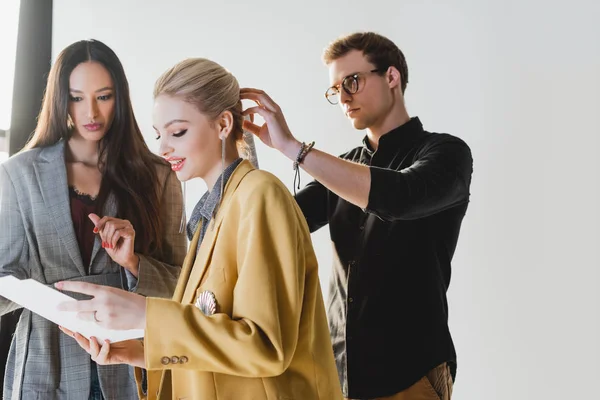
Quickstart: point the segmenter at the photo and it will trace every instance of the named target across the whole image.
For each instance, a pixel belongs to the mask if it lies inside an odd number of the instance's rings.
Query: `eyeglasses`
[[[325,96],[329,103],[333,105],[338,104],[339,100],[340,91],[340,87],[349,95],[357,93],[361,85],[364,84],[364,79],[365,75],[373,73],[379,73],[384,72],[380,69],[375,69],[365,72],[358,72],[347,76],[342,80],[341,85],[332,86],[325,91]]]

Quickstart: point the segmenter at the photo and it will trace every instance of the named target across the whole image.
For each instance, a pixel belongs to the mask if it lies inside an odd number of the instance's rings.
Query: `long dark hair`
[[[117,217],[130,220],[136,231],[135,247],[138,252],[148,254],[162,247],[161,239],[160,206],[158,182],[156,164],[166,164],[163,160],[151,153],[144,140],[134,115],[130,98],[129,87],[122,64],[116,54],[102,42],[95,40],[82,40],[70,45],[60,53],[50,71],[42,107],[39,115],[36,129],[24,149],[28,149],[50,146],[61,140],[68,140],[72,133],[68,115],[69,83],[71,73],[79,64],[90,61],[98,62],[106,68],[112,77],[115,96],[115,112],[112,124],[99,144],[99,167],[102,174],[102,181],[98,198],[98,209],[101,211],[111,192],[116,198],[118,206]]]

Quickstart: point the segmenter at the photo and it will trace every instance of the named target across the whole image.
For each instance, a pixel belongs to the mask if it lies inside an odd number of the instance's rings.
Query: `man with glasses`
[[[451,262],[457,243],[460,227],[469,202],[472,162],[471,150],[463,141],[453,136],[425,131],[419,119],[409,117],[404,102],[404,94],[408,80],[408,70],[404,55],[393,42],[377,33],[354,33],[335,41],[324,51],[324,60],[329,68],[331,86],[324,95],[330,104],[339,104],[355,128],[367,132],[362,145],[337,158],[296,140],[288,128],[280,108],[265,92],[254,89],[242,89],[242,98],[255,101],[258,106],[246,109],[245,114],[260,114],[267,122],[261,127],[247,122],[244,127],[256,134],[268,145],[282,152],[316,179],[295,196],[313,232],[328,224],[334,248],[334,262],[328,309],[333,346],[344,395],[350,399],[392,399],[397,400],[450,399],[456,370],[456,354],[448,326],[448,307],[446,293],[450,282]]]

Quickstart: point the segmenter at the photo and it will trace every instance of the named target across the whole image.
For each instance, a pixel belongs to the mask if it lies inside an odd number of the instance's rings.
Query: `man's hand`
[[[240,90],[240,98],[253,101],[258,105],[244,110],[244,115],[250,115],[252,119],[254,114],[260,115],[265,121],[263,125],[259,126],[249,121],[244,121],[244,129],[250,131],[260,138],[263,143],[280,151],[294,161],[300,148],[300,143],[295,139],[290,130],[280,107],[262,90],[246,88]]]

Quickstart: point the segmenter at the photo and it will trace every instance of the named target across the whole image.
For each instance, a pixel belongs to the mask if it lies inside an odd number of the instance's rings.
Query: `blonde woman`
[[[80,316],[91,320],[95,317],[100,325],[117,329],[145,328],[145,340],[108,344],[86,339],[69,331],[99,364],[125,363],[149,369],[147,398],[222,399],[310,399],[334,400],[342,397],[334,361],[317,269],[317,263],[306,222],[293,197],[277,178],[266,172],[254,169],[248,161],[239,158],[238,145],[242,137],[242,112],[239,87],[236,79],[220,65],[205,59],[190,59],[179,63],[161,76],[155,86],[154,124],[162,156],[169,161],[181,182],[200,176],[210,188],[194,209],[188,227],[191,244],[173,300],[145,298],[124,291],[76,282],[67,282],[57,285],[61,289],[93,295],[94,299],[67,305],[63,309],[80,312]]]

